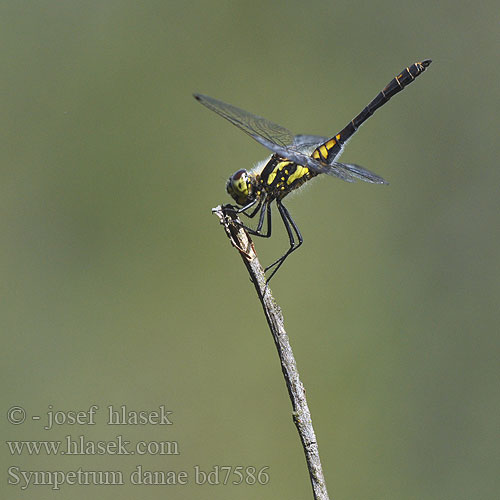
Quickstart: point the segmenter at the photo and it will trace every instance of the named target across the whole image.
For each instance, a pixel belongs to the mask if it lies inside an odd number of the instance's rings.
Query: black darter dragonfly
[[[242,213],[252,219],[259,212],[258,224],[255,229],[243,226],[250,234],[267,238],[271,236],[271,203],[275,201],[289,238],[290,246],[284,254],[265,269],[266,272],[273,269],[268,279],[268,283],[288,256],[303,243],[303,238],[295,222],[282,202],[283,198],[306,182],[319,174],[327,174],[349,182],[359,180],[376,184],[388,184],[383,178],[364,168],[354,164],[337,162],[346,143],[363,123],[392,97],[412,82],[431,64],[431,60],[427,59],[413,64],[405,69],[397,76],[352,120],[339,132],[331,138],[312,135],[294,135],[287,129],[263,118],[208,96],[197,94],[193,96],[201,103],[226,119],[273,152],[272,156],[250,171],[240,169],[231,176],[227,182],[226,189],[239,206],[226,206],[233,208],[236,213]],[[265,219],[267,219],[267,232],[262,232]]]

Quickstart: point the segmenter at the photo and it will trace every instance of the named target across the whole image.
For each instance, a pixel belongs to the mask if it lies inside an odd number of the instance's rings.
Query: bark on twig
[[[261,303],[279,355],[281,366],[293,408],[292,416],[301,440],[305,455],[315,500],[329,500],[324,478],[316,439],[309,410],[306,399],[304,386],[300,380],[295,360],[284,325],[282,313],[271,293],[269,286],[266,286],[266,280],[263,269],[257,257],[253,243],[248,234],[243,228],[234,222],[238,218],[233,210],[227,210],[223,207],[219,206],[212,210],[219,218],[233,246],[237,248],[246,266],[256,290]]]

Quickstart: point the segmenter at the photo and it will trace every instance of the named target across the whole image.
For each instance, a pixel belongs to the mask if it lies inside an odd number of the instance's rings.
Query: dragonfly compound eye
[[[228,193],[238,204],[243,205],[247,203],[250,197],[251,185],[250,179],[247,171],[242,169],[234,173],[229,179],[227,183],[226,188]]]

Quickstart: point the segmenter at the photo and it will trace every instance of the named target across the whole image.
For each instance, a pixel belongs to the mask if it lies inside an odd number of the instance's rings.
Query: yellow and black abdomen
[[[271,199],[278,198],[280,199],[306,182],[318,174],[307,167],[285,159],[277,155],[273,155],[263,170],[260,176],[260,180],[263,188]]]
[[[338,157],[342,150],[343,146],[365,121],[379,108],[389,101],[389,99],[398,93],[415,80],[430,65],[432,61],[428,59],[413,64],[405,69],[398,75],[390,81],[384,89],[350,122],[336,135],[316,148],[312,154],[312,158],[331,164]]]

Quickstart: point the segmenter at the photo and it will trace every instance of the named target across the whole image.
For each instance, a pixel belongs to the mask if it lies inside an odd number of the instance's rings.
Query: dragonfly
[[[295,135],[287,129],[264,118],[206,95],[194,94],[195,99],[208,108],[223,117],[271,151],[272,155],[251,170],[239,169],[227,180],[226,189],[237,205],[224,206],[251,219],[260,214],[255,229],[239,222],[251,235],[267,238],[271,237],[272,227],[271,204],[275,202],[289,238],[289,247],[285,253],[265,268],[265,272],[272,271],[267,279],[267,284],[289,256],[303,244],[303,238],[296,223],[283,203],[285,197],[319,174],[326,174],[348,182],[362,181],[374,184],[388,184],[382,177],[356,164],[338,162],[346,143],[372,114],[417,78],[432,63],[429,58],[408,66],[389,82],[366,107],[339,132],[332,137],[300,134]],[[262,231],[266,220],[266,230]]]

